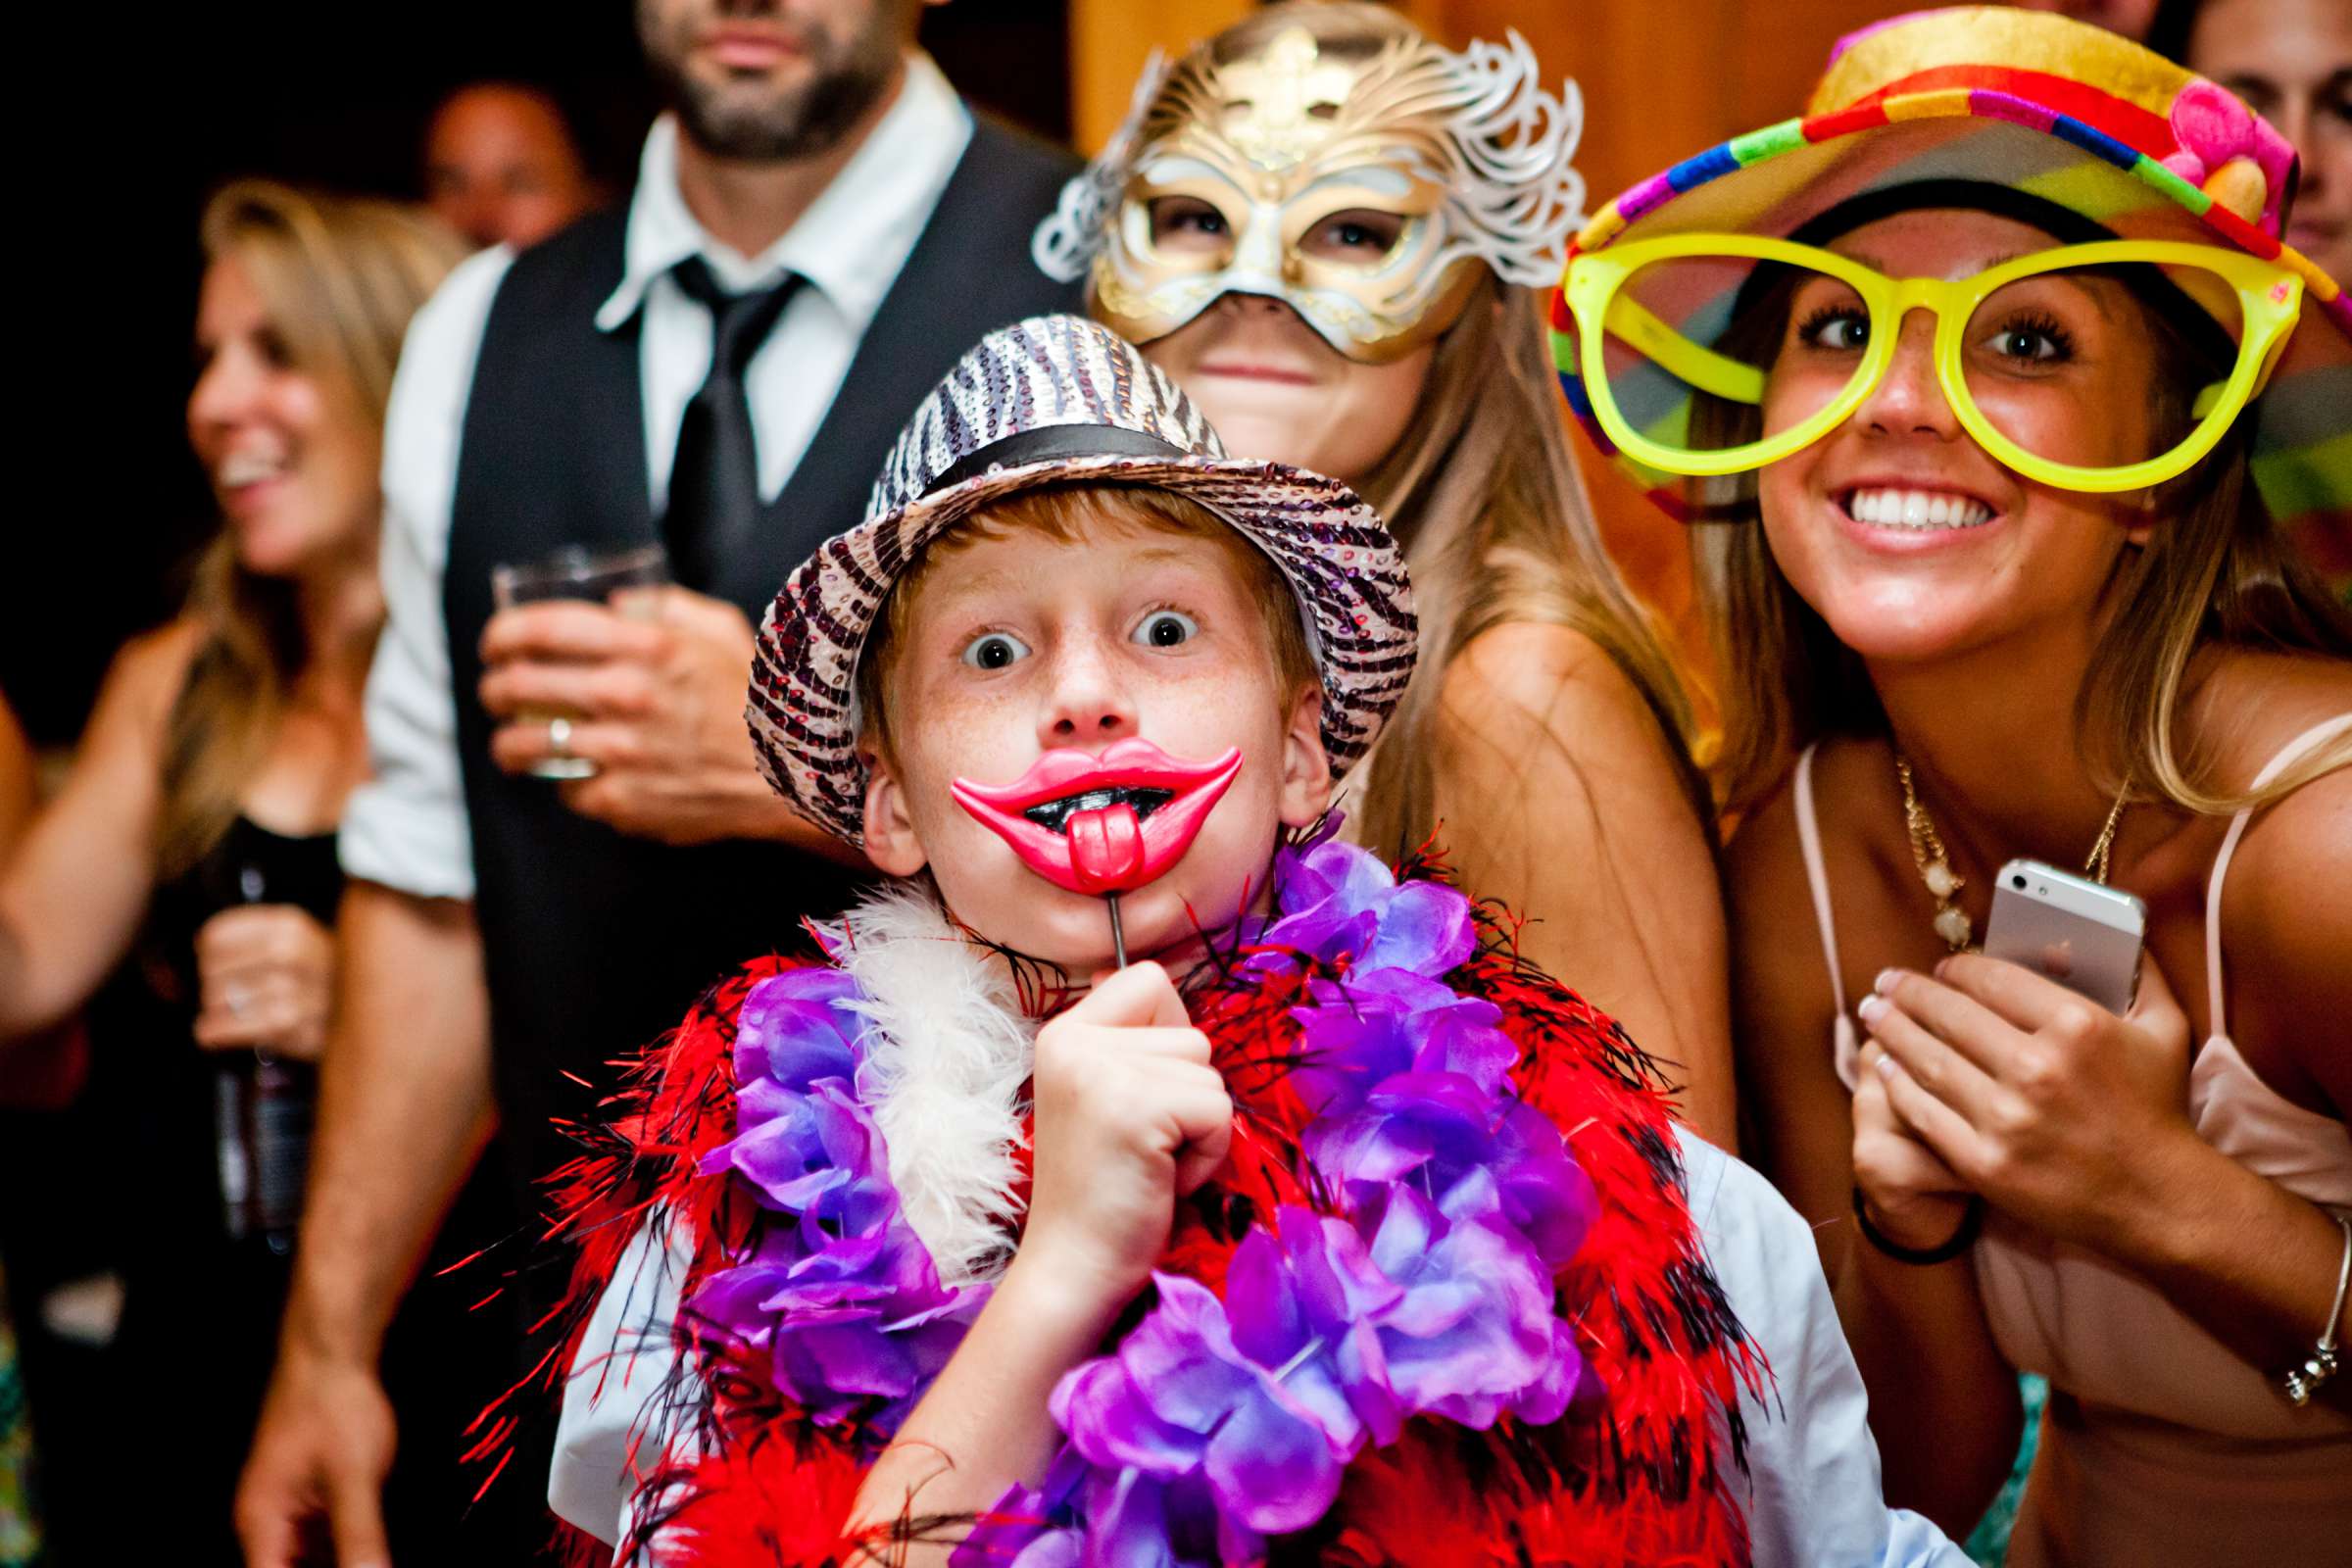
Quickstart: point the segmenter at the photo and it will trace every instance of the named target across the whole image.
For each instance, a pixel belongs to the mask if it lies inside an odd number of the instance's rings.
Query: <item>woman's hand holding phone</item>
[[[2154,962],[2143,964],[2138,1000],[2123,1017],[2018,964],[1963,953],[1941,962],[1933,976],[1889,969],[1859,1010],[1876,1048],[1865,1062],[1892,1113],[1964,1187],[2039,1231],[2113,1255],[2132,1257],[2153,1243],[2177,1180],[2192,1179],[2198,1155],[2211,1153],[2186,1120],[2189,1024]],[[1857,1173],[1863,1173],[1864,1096],[1857,1093]]]

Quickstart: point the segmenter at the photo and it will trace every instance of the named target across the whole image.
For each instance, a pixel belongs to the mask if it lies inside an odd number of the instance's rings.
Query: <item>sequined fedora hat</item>
[[[933,538],[993,503],[1039,485],[1084,482],[1161,488],[1188,497],[1230,523],[1273,561],[1295,593],[1324,691],[1321,730],[1335,778],[1365,752],[1403,691],[1413,667],[1418,629],[1402,557],[1379,516],[1343,482],[1283,464],[1231,458],[1191,401],[1122,337],[1077,316],[1037,317],[990,334],[924,400],[899,437],[858,525],[828,541],[791,574],[762,620],[746,712],[764,776],[804,814],[853,845],[860,842],[866,769],[858,755],[857,664],[893,587]]]
[[[1959,7],[1897,17],[1840,39],[1801,117],[1732,138],[1631,187],[1601,208],[1573,241],[1568,263],[1645,240],[1704,232],[1808,238],[1842,214],[1893,210],[1915,191],[1921,206],[1953,205],[1928,195],[1970,187],[2016,193],[2020,210],[2048,214],[2069,243],[2096,237],[2185,241],[2230,249],[2275,265],[2302,282],[2301,309],[2262,397],[2255,405],[2254,474],[2279,516],[2352,501],[2352,295],[2279,236],[2298,174],[2294,151],[2282,136],[2219,85],[2116,34],[2055,15],[2001,7]],[[1674,429],[1690,417],[1687,389],[1637,366],[1622,385],[1611,375],[1610,399],[1637,430]],[[1554,360],[1571,408],[1606,453],[1616,449],[1596,419],[1575,322],[1563,294],[1552,298]],[[1675,302],[1669,323],[1707,323],[1728,310],[1738,278]],[[1628,463],[1662,507],[1687,514],[1683,481]]]

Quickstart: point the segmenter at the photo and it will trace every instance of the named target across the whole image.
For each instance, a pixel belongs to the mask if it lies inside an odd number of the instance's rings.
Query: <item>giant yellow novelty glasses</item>
[[[2235,250],[2185,242],[2119,240],[2066,246],[2016,258],[1962,279],[1891,278],[1848,257],[1797,242],[1739,234],[1695,233],[1635,241],[1573,257],[1563,285],[1578,343],[1559,345],[1563,376],[1576,376],[1601,429],[1631,459],[1668,472],[1703,476],[1750,471],[1789,456],[1838,427],[1870,398],[1896,360],[1902,324],[1915,310],[1934,316],[1933,365],[1943,398],[1967,433],[1999,462],[2031,478],[2079,492],[2139,489],[2179,475],[2211,450],[2265,380],[2298,315],[2303,281],[2289,270]],[[2164,387],[2149,315],[2212,368],[2191,387]]]

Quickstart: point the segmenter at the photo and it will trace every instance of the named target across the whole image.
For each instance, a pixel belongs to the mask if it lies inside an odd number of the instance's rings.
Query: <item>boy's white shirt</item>
[[[1718,1283],[1774,1373],[1761,1397],[1743,1392],[1748,1488],[1743,1498],[1757,1568],[1966,1568],[1969,1559],[1929,1520],[1885,1504],[1863,1385],[1839,1327],[1808,1227],[1760,1174],[1685,1129],[1679,1129],[1690,1210]],[[909,888],[884,891],[855,911],[843,964],[861,984],[876,1029],[859,1088],[883,1131],[903,1205],[950,1283],[991,1277],[1004,1261],[999,1224],[1013,1215],[1011,1143],[1021,1134],[1014,1102],[1026,1073],[1033,1028],[1012,1005],[998,965],[956,937],[928,896]],[[678,1286],[691,1264],[692,1247],[657,1214],[640,1229],[596,1306],[564,1393],[548,1493],[554,1512],[610,1544],[623,1537],[639,1476],[667,1456],[672,1421],[652,1402],[665,1391],[673,1409],[691,1409],[702,1390],[673,1344]]]

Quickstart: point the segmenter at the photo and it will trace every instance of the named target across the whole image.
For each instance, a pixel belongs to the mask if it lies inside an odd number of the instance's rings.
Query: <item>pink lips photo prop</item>
[[[1183,761],[1138,736],[1113,743],[1098,756],[1070,748],[1046,752],[1019,779],[1005,785],[984,785],[957,778],[951,787],[956,802],[1004,840],[1032,871],[1067,891],[1109,897],[1146,885],[1163,874],[1186,854],[1209,813],[1241,770],[1243,758],[1238,748],[1209,762]]]

